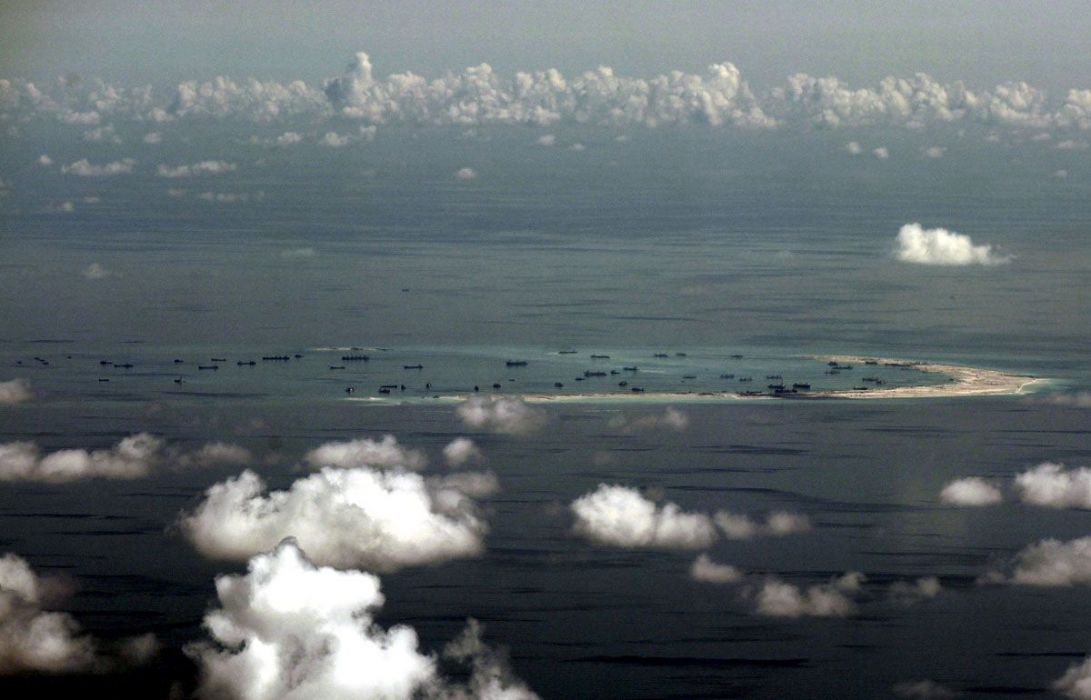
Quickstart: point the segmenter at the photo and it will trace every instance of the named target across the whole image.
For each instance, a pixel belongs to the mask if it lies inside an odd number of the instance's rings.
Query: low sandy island
[[[695,403],[739,400],[886,399],[965,397],[976,396],[1012,396],[1022,394],[1048,383],[1048,379],[975,367],[884,358],[843,355],[813,356],[818,361],[857,365],[880,365],[948,376],[947,382],[914,386],[885,387],[880,385],[847,389],[830,389],[781,394],[751,392],[743,393],[729,391],[569,393],[545,394],[444,394],[427,397],[353,397],[348,400],[380,403],[429,401],[460,402],[475,397],[522,400],[528,403]]]

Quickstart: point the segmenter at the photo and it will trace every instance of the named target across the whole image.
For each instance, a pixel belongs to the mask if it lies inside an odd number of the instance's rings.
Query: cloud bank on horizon
[[[179,119],[226,118],[266,123],[299,120],[348,120],[370,125],[399,124],[472,126],[492,124],[547,126],[561,123],[617,127],[698,124],[744,128],[894,126],[916,129],[938,124],[970,123],[1034,129],[1091,129],[1091,89],[1074,86],[1060,99],[1050,99],[1045,91],[1021,81],[1004,82],[989,90],[972,90],[962,82],[943,83],[922,72],[910,77],[889,77],[870,87],[853,87],[838,78],[797,73],[788,77],[786,83],[759,94],[752,90],[739,68],[730,62],[714,63],[702,73],[671,72],[651,77],[622,76],[606,65],[568,77],[553,68],[502,76],[485,63],[430,79],[408,71],[377,77],[369,54],[360,51],[342,74],[320,84],[220,77],[210,81],[181,81],[170,94],[158,94],[150,86],[120,87],[93,80],[76,86],[62,79],[48,86],[17,78],[0,78],[0,115],[8,118],[38,114],[80,127],[96,127],[113,118],[162,124]],[[330,130],[325,145],[343,145],[344,138]],[[285,145],[299,141],[290,136],[277,142]]]

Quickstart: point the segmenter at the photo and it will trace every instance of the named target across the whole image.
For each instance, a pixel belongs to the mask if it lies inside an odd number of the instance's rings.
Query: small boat
[[[390,394],[390,389],[386,388],[379,388],[377,393],[384,394]]]
[[[272,355],[270,356],[263,356],[262,359],[264,361],[285,361],[285,362],[290,360],[289,356],[285,355]]]
[[[565,349],[567,350],[562,350],[558,351],[558,354],[564,355],[571,354],[576,354],[577,352],[576,350],[572,349]]]
[[[792,384],[792,388],[796,390],[810,390],[812,386],[808,383],[797,382]]]
[[[341,356],[341,361],[352,362],[366,362],[370,359],[368,355],[356,354]]]
[[[403,369],[408,370],[423,370],[423,364],[415,364],[413,365],[403,365]]]
[[[499,383],[494,383],[492,386],[493,389],[501,389],[502,387],[503,386]]]
[[[507,367],[524,367],[528,365],[528,362],[525,360],[507,360],[505,363]]]
[[[652,357],[659,358],[669,358],[668,354],[664,353],[655,353]]]
[[[212,357],[214,358],[210,358],[210,362],[216,363],[225,362],[226,362],[226,358],[220,358]]]
[[[554,382],[554,385],[552,385],[556,388],[563,388],[564,384],[560,382]]]
[[[607,376],[606,372],[598,371],[584,370],[584,377],[602,377]]]
[[[111,361],[103,360],[99,362],[100,365],[105,366],[109,366],[113,364],[113,362]]]
[[[590,357],[592,359],[610,359],[610,356],[605,354],[591,354]]]
[[[625,366],[621,369],[624,371],[631,372],[637,372],[639,367],[635,366]]]
[[[330,365],[329,368],[331,370],[342,370],[347,368],[343,365]]]
[[[238,361],[236,366],[256,366],[256,362],[254,361]]]
[[[198,365],[198,370],[214,370],[214,371],[219,369],[219,365]]]

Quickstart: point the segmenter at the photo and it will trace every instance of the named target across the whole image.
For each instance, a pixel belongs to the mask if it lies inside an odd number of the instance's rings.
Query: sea
[[[390,436],[427,454],[439,474],[442,448],[457,436],[474,439],[502,490],[480,502],[489,527],[483,555],[383,574],[380,625],[411,625],[424,652],[438,653],[473,618],[482,622],[487,643],[507,650],[513,672],[543,698],[892,697],[925,680],[968,696],[1051,696],[1051,683],[1091,653],[1091,593],[1086,586],[985,585],[981,579],[1038,540],[1083,538],[1091,529],[1087,510],[1036,507],[1010,496],[1000,505],[974,509],[945,504],[938,494],[953,479],[977,475],[1001,484],[1045,461],[1091,468],[1091,368],[1091,161],[1025,132],[983,127],[749,132],[700,126],[631,130],[558,126],[553,146],[540,145],[541,127],[381,127],[374,141],[341,148],[264,146],[283,127],[219,122],[174,124],[160,145],[142,144],[145,124],[117,125],[122,145],[85,142],[70,127],[41,121],[4,135],[0,156],[0,381],[29,381],[32,399],[0,408],[0,442],[30,441],[44,451],[105,448],[146,431],[183,450],[220,440],[247,447],[271,489],[285,489],[306,473],[301,456],[325,442]],[[144,479],[0,484],[0,549],[74,585],[62,609],[99,640],[153,632],[165,646],[151,666],[113,674],[0,675],[2,696],[103,691],[122,697],[186,696],[196,685],[197,667],[182,648],[207,636],[202,617],[217,605],[214,577],[245,572],[245,563],[207,560],[179,533],[179,517],[197,507],[209,487],[239,472],[227,467],[158,472]],[[718,586],[689,577],[696,550],[611,547],[575,534],[570,503],[602,484],[630,486],[689,511],[794,512],[810,518],[811,531],[786,537],[718,541],[703,552],[746,573],[749,583]],[[891,386],[942,382],[945,378],[896,367],[860,367],[832,376],[823,357],[835,354],[963,364],[1049,379],[1023,395],[866,400],[802,399],[633,401],[633,391],[715,393],[778,381],[848,389],[867,371]],[[806,589],[850,571],[866,575],[849,617],[772,617],[758,614],[748,591],[770,576]],[[544,404],[547,428],[526,434],[498,433],[461,421],[454,397],[511,398],[548,394],[610,393],[616,400]],[[903,263],[892,254],[901,225],[955,230],[1011,259],[997,265],[935,266]],[[35,162],[45,152],[56,164],[135,158],[133,174],[82,178]],[[207,159],[237,163],[234,172],[175,180],[156,176],[155,166]],[[943,587],[933,598],[906,600],[890,594],[891,585],[935,576]],[[685,428],[622,429],[669,407],[686,416]],[[890,158],[866,155],[882,145]]]

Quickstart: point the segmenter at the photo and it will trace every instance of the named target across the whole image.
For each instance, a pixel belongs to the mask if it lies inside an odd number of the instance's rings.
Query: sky
[[[1065,90],[1091,73],[1091,3],[1072,1],[1002,3],[978,1],[893,3],[832,1],[823,3],[615,2],[351,2],[337,0],[315,3],[243,0],[236,2],[7,0],[0,5],[0,76],[38,80],[68,74],[133,84],[168,84],[187,79],[207,80],[218,75],[313,82],[337,74],[356,51],[367,51],[373,58],[378,76],[410,70],[429,76],[486,62],[502,72],[556,68],[567,74],[608,64],[622,74],[650,76],[675,69],[697,73],[713,62],[733,61],[758,88],[781,82],[790,74],[835,75],[849,82],[871,84],[890,74],[904,78],[922,70],[943,81],[960,80],[984,88],[1006,80],[1023,80],[1050,91]]]

